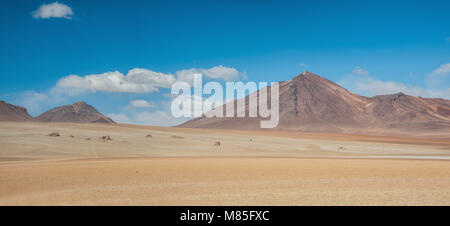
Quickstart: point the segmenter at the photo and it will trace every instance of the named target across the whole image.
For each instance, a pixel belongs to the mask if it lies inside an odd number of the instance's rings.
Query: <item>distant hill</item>
[[[33,117],[28,114],[26,109],[22,107],[9,104],[3,101],[0,101],[0,121],[33,121]]]
[[[421,98],[400,93],[370,97],[361,96],[353,93],[327,79],[309,72],[304,72],[289,81],[280,83],[280,116],[279,125],[274,129],[283,130],[322,132],[356,132],[372,130],[384,131],[388,130],[419,131],[429,131],[441,129],[450,129],[450,100],[435,98]],[[179,125],[179,127],[200,128],[246,129],[260,129],[260,119],[247,117],[239,118],[208,118],[204,116]],[[246,101],[246,111],[248,116],[248,95]],[[250,95],[259,95],[259,91]],[[270,104],[270,95],[267,96]],[[223,106],[218,109],[223,110]]]
[[[37,121],[46,122],[59,122],[80,123],[115,123],[113,120],[105,116],[99,112],[93,107],[89,105],[84,102],[79,102],[72,104],[59,107],[52,109],[42,114],[35,118]]]

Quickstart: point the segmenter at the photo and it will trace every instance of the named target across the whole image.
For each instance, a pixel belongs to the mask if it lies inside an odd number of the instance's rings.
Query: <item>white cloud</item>
[[[53,2],[55,3],[45,4],[41,5],[37,10],[33,12],[33,17],[36,18],[44,19],[55,18],[59,18],[72,19],[73,13],[72,8],[64,4],[59,3],[57,2]]]
[[[362,68],[357,66],[357,67],[354,68],[352,72],[353,74],[360,75],[368,75],[368,71],[363,69]]]
[[[230,67],[226,67],[221,65],[207,69],[201,68],[195,68],[180,70],[175,73],[177,78],[177,80],[184,81],[185,81],[191,84],[193,83],[193,74],[202,74],[208,78],[221,80],[228,81],[233,81],[242,78],[246,79],[246,74],[242,72],[240,72],[234,68]]]
[[[29,114],[35,116],[40,113],[45,109],[41,109],[44,102],[48,103],[49,101],[49,96],[45,94],[34,91],[30,90],[32,91],[25,91],[19,94],[17,100],[13,102],[15,104],[26,108]]]
[[[299,62],[299,66],[303,68],[307,68],[308,67],[305,63],[301,62],[300,64]]]
[[[426,76],[426,84],[430,87],[435,87],[433,88],[445,86],[447,83],[445,82],[450,74],[450,63],[446,63],[448,64],[443,64],[439,67]]]
[[[81,92],[86,91],[97,92],[95,91],[112,92],[146,93],[158,91],[158,88],[169,88],[176,81],[174,76],[170,74],[166,74],[145,69],[138,68],[134,68],[125,75],[117,71],[100,74],[95,74],[83,76],[73,75],[66,76],[57,82],[56,88],[64,90],[67,90],[69,95],[75,95]]]
[[[153,102],[149,102],[144,100],[133,100],[129,102],[132,107],[151,107],[155,106]]]
[[[202,73],[205,77],[213,79],[218,79],[226,81],[230,81],[246,77],[245,73],[240,72],[233,68],[225,67],[221,65],[208,69],[196,68],[180,70],[175,73],[177,78],[173,75],[149,70],[141,68],[130,69],[126,75],[118,71],[107,72],[100,74],[93,74],[81,76],[77,75],[69,75],[60,79],[54,88],[54,90],[61,93],[65,93],[70,96],[80,95],[80,93],[101,91],[106,92],[142,93],[149,93],[158,91],[158,88],[170,88],[172,84],[178,80],[193,83],[193,74],[198,73]]]
[[[239,78],[239,71],[234,68],[225,67],[221,65],[217,66],[216,66],[209,69],[201,69],[202,73],[209,77],[213,79],[221,79],[227,81],[231,81],[235,80]]]
[[[431,74],[437,76],[445,77],[450,74],[450,63],[446,63],[448,64],[444,64],[440,65],[440,67],[434,70]]]

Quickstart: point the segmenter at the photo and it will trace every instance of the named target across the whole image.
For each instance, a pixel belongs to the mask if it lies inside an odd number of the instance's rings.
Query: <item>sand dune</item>
[[[111,124],[84,124],[17,122],[0,122],[0,205],[450,205],[450,141],[446,139],[391,137],[364,135],[301,133],[277,131],[237,131],[157,127]],[[53,132],[59,132],[59,137],[47,136]],[[111,140],[99,138],[110,135]],[[214,144],[220,140],[220,147]]]

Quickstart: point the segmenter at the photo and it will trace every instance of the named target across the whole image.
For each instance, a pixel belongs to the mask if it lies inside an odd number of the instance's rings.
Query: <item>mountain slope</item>
[[[37,120],[43,122],[59,122],[80,123],[114,123],[113,120],[105,116],[99,112],[93,107],[83,102],[79,102],[72,104],[59,107],[52,109],[36,117]]]
[[[33,121],[33,117],[28,114],[26,109],[25,108],[6,103],[7,102],[1,101],[0,102],[0,121]]]
[[[324,78],[309,72],[304,72],[291,80],[280,84],[280,118],[279,125],[274,129],[285,130],[335,132],[355,132],[376,129],[398,129],[402,130],[417,129],[427,130],[432,129],[450,129],[450,100],[434,98],[420,98],[406,95],[401,93],[371,97],[365,97],[350,92],[344,88]],[[179,125],[179,127],[204,128],[249,129],[259,129],[260,118],[245,117],[241,118],[211,118],[201,117]],[[248,113],[248,97],[246,97],[246,110]],[[259,91],[250,95],[259,95]],[[270,104],[270,95],[268,95],[268,100]],[[242,99],[233,102],[242,101]]]
[[[450,128],[450,101],[448,100],[436,98],[423,98],[411,96],[401,93],[376,96],[370,99],[371,103],[367,106],[366,110],[369,115],[370,121],[387,128],[424,129],[431,129]]]

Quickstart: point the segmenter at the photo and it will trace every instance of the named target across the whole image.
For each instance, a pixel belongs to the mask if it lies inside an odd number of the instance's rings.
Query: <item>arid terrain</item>
[[[23,122],[0,122],[0,205],[450,205],[450,139],[443,134],[432,134],[403,137],[389,136],[315,133],[305,133],[285,131],[243,131],[156,127],[115,124],[90,124]]]

